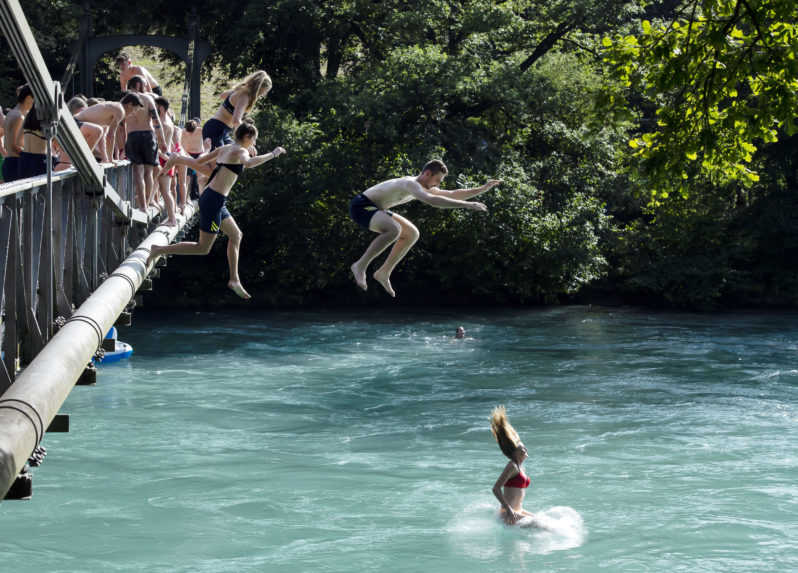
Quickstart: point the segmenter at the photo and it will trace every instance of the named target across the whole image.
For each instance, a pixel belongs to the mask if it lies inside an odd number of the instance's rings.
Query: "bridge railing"
[[[87,188],[74,169],[52,174],[52,212],[48,212],[48,188],[46,175],[0,185],[0,317],[0,395],[14,382],[17,370],[30,362],[50,339],[54,331],[54,323],[58,316],[68,318],[124,259],[131,249],[131,238],[136,245],[146,233],[146,229],[133,229],[131,216],[132,186],[131,168],[128,162],[105,166],[106,178],[115,191],[115,197],[87,192]],[[45,232],[47,219],[52,220],[52,233]]]
[[[71,390],[102,343],[105,334],[131,302],[152,268],[147,258],[152,245],[166,245],[178,237],[194,214],[195,204],[191,203],[177,217],[177,226],[159,225],[157,208],[134,209],[132,169],[128,161],[98,165],[64,102],[59,83],[52,81],[18,0],[0,0],[0,27],[33,92],[47,144],[48,174],[0,185],[0,501],[17,478]],[[53,173],[50,161],[53,137],[71,157],[74,169]]]

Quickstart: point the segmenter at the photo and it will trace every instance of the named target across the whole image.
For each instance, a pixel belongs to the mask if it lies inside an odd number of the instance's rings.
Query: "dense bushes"
[[[241,276],[259,305],[341,304],[537,304],[573,299],[601,301],[601,293],[640,303],[699,310],[744,305],[795,305],[798,301],[795,137],[781,131],[778,144],[759,141],[750,163],[760,180],[715,182],[699,170],[673,173],[679,185],[660,185],[651,204],[652,175],[666,181],[670,174],[647,169],[638,153],[644,135],[657,124],[659,106],[679,92],[656,93],[651,84],[631,81],[651,65],[651,52],[634,60],[635,42],[650,41],[642,17],[666,23],[679,17],[669,2],[650,3],[643,17],[637,2],[620,0],[492,3],[469,1],[263,3],[254,0],[196,1],[203,34],[214,46],[213,62],[233,78],[259,67],[271,72],[276,87],[256,111],[262,150],[284,145],[289,154],[244,175],[234,189],[230,207],[244,232]],[[398,208],[419,226],[421,239],[394,274],[399,299],[392,301],[375,285],[364,295],[352,283],[348,268],[374,236],[348,220],[347,205],[353,195],[384,179],[413,174],[431,157],[441,157],[451,169],[445,187],[474,186],[496,176],[505,183],[482,197],[488,213],[436,209],[416,203]],[[220,240],[210,258],[173,257],[160,281],[172,296],[165,302],[207,305],[240,303],[225,288],[224,240]],[[139,5],[142,20],[166,33],[182,33],[183,12],[148,0]],[[121,22],[110,1],[94,7],[96,30],[138,33],[135,22]],[[658,154],[682,166],[697,150],[690,140]],[[53,33],[41,45],[56,69],[66,60]],[[600,53],[608,42],[621,66],[610,76]],[[61,15],[70,12],[64,3],[49,1]],[[618,84],[618,70],[630,81]]]

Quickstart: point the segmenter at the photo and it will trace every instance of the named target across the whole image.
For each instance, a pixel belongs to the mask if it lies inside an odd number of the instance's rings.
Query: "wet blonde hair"
[[[245,89],[249,96],[249,101],[245,111],[250,112],[258,98],[262,95],[261,92],[266,93],[272,88],[272,81],[268,74],[262,70],[258,70],[248,76],[238,84],[233,87],[231,91],[236,91],[240,89]]]
[[[494,408],[491,414],[491,432],[496,439],[501,450],[510,460],[516,449],[521,445],[521,441],[520,437],[508,420],[505,407],[502,405]]]

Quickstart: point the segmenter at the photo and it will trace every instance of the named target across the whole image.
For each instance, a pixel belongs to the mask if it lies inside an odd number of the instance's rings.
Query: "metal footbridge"
[[[73,387],[86,373],[107,332],[115,323],[128,321],[137,293],[154,269],[146,264],[151,245],[166,245],[179,237],[195,211],[190,203],[174,227],[159,224],[159,211],[153,207],[147,212],[135,208],[131,165],[127,162],[97,163],[65,104],[60,85],[52,79],[17,0],[0,0],[0,24],[34,97],[42,121],[49,156],[54,138],[72,159],[74,168],[54,174],[50,161],[46,175],[0,185],[0,395],[0,499],[4,499],[12,485],[31,478],[25,472],[28,459],[37,448]]]

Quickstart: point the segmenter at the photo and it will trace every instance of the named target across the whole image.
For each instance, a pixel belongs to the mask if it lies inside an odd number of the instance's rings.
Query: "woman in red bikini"
[[[508,525],[515,525],[523,518],[527,517],[534,518],[533,514],[523,509],[522,504],[526,491],[532,480],[523,472],[522,464],[528,458],[528,453],[518,434],[509,422],[504,405],[493,409],[491,416],[491,430],[498,443],[501,450],[510,460],[507,464],[493,487],[492,491],[501,504],[500,517]]]

